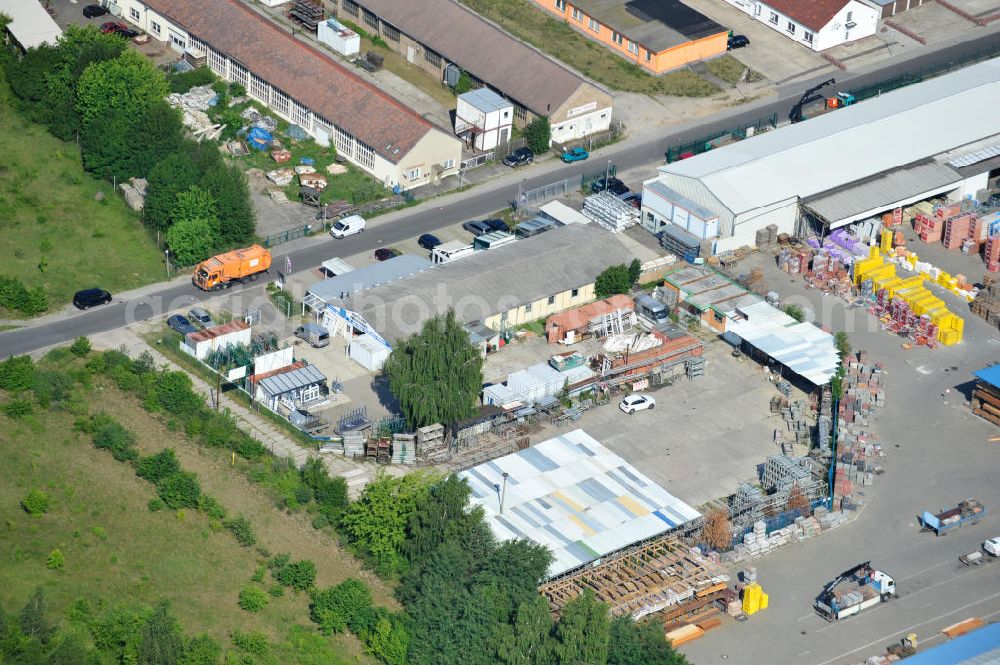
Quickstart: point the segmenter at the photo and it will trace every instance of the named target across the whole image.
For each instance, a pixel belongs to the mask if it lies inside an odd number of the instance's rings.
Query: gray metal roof
[[[512,103],[488,88],[480,88],[459,95],[459,99],[461,99],[475,108],[485,113],[493,112],[512,107]]]
[[[804,199],[803,204],[835,227],[839,221],[853,221],[853,217],[872,210],[892,205],[896,202],[946,186],[959,183],[963,178],[953,167],[930,160],[895,169]]]
[[[397,340],[418,332],[425,319],[454,307],[461,323],[481,320],[524,304],[536,302],[558,293],[592,284],[600,272],[612,265],[629,263],[634,256],[616,236],[596,225],[572,225],[554,229],[531,238],[504,245],[416,273],[395,282],[356,293],[345,302],[345,307],[359,313],[389,340]]]
[[[645,189],[674,204],[679,205],[702,220],[707,220],[716,219],[718,215],[683,195],[679,192],[660,181],[652,181],[647,185]]]
[[[16,41],[25,49],[36,47],[46,44],[55,46],[59,37],[63,34],[62,31],[38,0],[0,0],[0,12],[11,18],[11,23],[6,27]]]
[[[830,113],[716,149],[658,168],[666,184],[680,187],[685,179],[701,181],[718,203],[736,215],[797,198],[811,196],[966,145],[1000,132],[1000,115],[996,111],[996,101],[1000,95],[1000,58],[970,66],[925,82],[905,87]]]
[[[325,383],[326,377],[313,365],[306,366],[287,372],[272,375],[258,382],[258,386],[268,394],[273,397],[304,388],[317,383]]]
[[[342,300],[342,294],[350,295],[356,292],[385,284],[431,267],[432,263],[426,258],[414,255],[404,254],[367,266],[324,280],[312,283],[306,291],[328,303]]]
[[[492,87],[539,115],[550,116],[572,99],[578,105],[597,99],[600,107],[611,105],[611,97],[571,71],[454,0],[357,0],[358,4]]]
[[[717,34],[726,32],[726,28],[691,7],[677,0],[574,0],[573,5],[580,8],[586,15],[594,18],[653,52],[658,53],[676,46]]]

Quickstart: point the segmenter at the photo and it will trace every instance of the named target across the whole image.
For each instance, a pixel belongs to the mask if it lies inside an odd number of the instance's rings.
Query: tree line
[[[135,177],[148,179],[148,193],[143,213],[145,224],[166,234],[166,241],[178,263],[192,264],[218,250],[245,243],[254,236],[255,216],[246,179],[240,169],[224,160],[215,143],[201,144],[186,137],[180,113],[164,100],[171,88],[166,76],[145,57],[127,47],[125,39],[115,34],[103,34],[91,25],[85,28],[70,26],[56,45],[43,45],[28,50],[22,58],[8,58],[6,65],[7,80],[22,113],[32,120],[45,125],[59,139],[78,142],[84,168],[96,176],[116,183]]]

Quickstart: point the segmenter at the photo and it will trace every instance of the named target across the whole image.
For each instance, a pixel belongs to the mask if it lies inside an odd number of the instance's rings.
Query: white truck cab
[[[987,553],[994,557],[1000,556],[1000,536],[994,538],[988,539],[983,542],[982,549]]]

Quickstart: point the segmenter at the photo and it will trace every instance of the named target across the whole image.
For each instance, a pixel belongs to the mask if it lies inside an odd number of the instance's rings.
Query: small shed
[[[539,209],[539,216],[545,218],[549,219],[563,225],[574,224],[587,224],[591,223],[591,219],[579,211],[559,201],[552,201],[543,205]]]
[[[514,116],[513,104],[488,88],[481,88],[458,95],[456,108],[455,127],[456,135],[464,139],[469,146],[480,151],[492,150],[502,143],[508,142],[511,135]]]
[[[355,32],[333,18],[331,18],[317,24],[317,37],[320,42],[327,45],[335,51],[343,55],[350,56],[358,53],[360,49],[360,36]]]
[[[253,377],[254,391],[254,398],[267,406],[273,411],[277,411],[280,405],[290,410],[311,404],[321,400],[328,394],[327,378],[314,366],[301,361],[285,367]]]
[[[348,354],[350,358],[371,372],[379,372],[391,353],[391,349],[382,342],[366,333],[352,338],[348,348]]]
[[[249,345],[251,341],[251,326],[242,320],[235,320],[230,322],[195,332],[188,333],[180,346],[181,350],[203,361],[212,351],[224,349],[232,345]]]

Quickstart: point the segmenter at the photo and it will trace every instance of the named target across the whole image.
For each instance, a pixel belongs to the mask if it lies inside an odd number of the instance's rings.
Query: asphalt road
[[[295,268],[312,268],[334,255],[349,256],[408,239],[503,209],[515,198],[518,183],[514,180],[512,185],[483,184],[474,189],[474,196],[430,200],[389,224],[376,225],[364,234],[338,241],[315,242],[306,247],[289,252]],[[671,145],[681,145],[712,133],[775,114],[784,123],[790,109],[805,89],[829,76],[825,75],[781,92],[776,100],[739,107],[729,113],[715,115],[711,120],[692,123],[689,127],[672,128],[639,144],[621,143],[596,152],[591,160],[580,164],[532,168],[521,184],[526,190],[567,178],[579,178],[583,173],[598,170],[611,159],[620,171],[663,163],[665,150]],[[174,284],[136,300],[115,303],[69,317],[0,334],[0,356],[21,354],[70,340],[79,335],[91,335],[163,314],[174,307],[212,297],[189,284]],[[998,38],[994,32],[973,40],[965,41],[903,61],[891,60],[883,67],[861,74],[845,73],[831,89],[856,89],[922,67],[957,61],[986,47]],[[280,247],[275,253],[275,267],[284,265],[285,256]],[[242,287],[260,292],[260,286]]]

